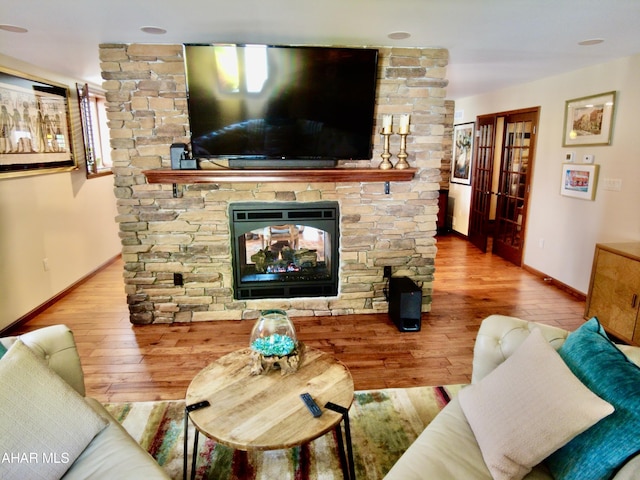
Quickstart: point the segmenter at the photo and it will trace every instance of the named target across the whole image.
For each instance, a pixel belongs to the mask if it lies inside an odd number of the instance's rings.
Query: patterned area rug
[[[350,419],[356,478],[370,480],[382,479],[402,454],[435,416],[460,389],[460,385],[439,387],[422,387],[361,391],[355,393],[355,399],[350,411]],[[343,478],[335,434],[330,433],[312,442],[294,449],[244,453],[230,449],[200,435],[197,455],[196,479],[218,480],[339,480]],[[156,402],[114,403],[104,406],[174,479],[181,479],[183,474],[184,402]],[[190,423],[188,459],[191,465],[194,431]]]

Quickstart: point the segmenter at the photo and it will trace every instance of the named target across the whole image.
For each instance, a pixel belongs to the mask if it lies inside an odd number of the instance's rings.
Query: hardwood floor
[[[326,317],[301,317],[293,319],[299,338],[308,345],[333,354],[350,368],[357,390],[396,387],[466,383],[470,380],[473,343],[481,320],[492,313],[505,314],[574,330],[583,322],[584,301],[491,254],[483,254],[466,241],[454,235],[438,236],[432,311],[423,315],[421,332],[399,332],[386,315],[361,315]],[[253,321],[224,321],[183,324],[136,326],[130,324],[122,277],[123,262],[117,260],[29,322],[2,335],[15,334],[62,322],[74,331],[85,374],[87,394],[101,401],[141,401],[183,398],[190,381],[199,370],[223,354],[246,346]]]

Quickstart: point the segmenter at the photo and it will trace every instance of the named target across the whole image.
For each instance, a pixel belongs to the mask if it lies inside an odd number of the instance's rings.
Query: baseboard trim
[[[451,229],[453,228],[448,228],[450,229],[446,232],[443,232],[442,235],[452,235],[457,237],[469,241],[468,236],[458,231]],[[439,232],[438,232],[439,234],[441,233]]]
[[[121,258],[121,254],[120,253],[108,260],[89,273],[78,280],[65,289],[30,311],[13,322],[0,330],[0,334],[1,334],[26,323],[66,296],[75,289]]]
[[[522,268],[532,274],[540,278],[545,282],[568,293],[582,301],[586,301],[587,295],[561,282],[554,278],[547,275],[542,272],[532,268],[527,265],[523,264]]]

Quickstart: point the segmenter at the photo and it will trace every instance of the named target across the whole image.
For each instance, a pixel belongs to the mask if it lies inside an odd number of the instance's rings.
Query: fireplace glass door
[[[338,204],[333,202],[300,203],[294,202],[280,203],[244,203],[231,205],[230,210],[234,280],[234,298],[239,299],[266,298],[311,297],[337,295],[338,283]]]

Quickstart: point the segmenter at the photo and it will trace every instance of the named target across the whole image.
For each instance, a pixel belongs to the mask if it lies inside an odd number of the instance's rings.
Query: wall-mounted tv
[[[377,78],[378,50],[358,48],[221,44],[184,45],[192,151],[193,158],[228,159],[231,168],[312,168],[332,166],[340,159],[371,160]]]

